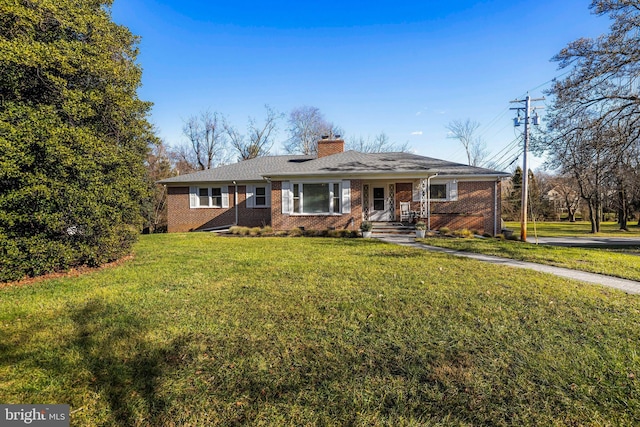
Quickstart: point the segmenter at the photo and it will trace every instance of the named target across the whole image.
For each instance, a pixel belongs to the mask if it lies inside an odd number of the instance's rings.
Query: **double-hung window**
[[[293,212],[295,213],[299,213],[301,204],[300,203],[300,192],[301,184],[295,183],[293,185]]]
[[[246,204],[247,208],[266,208],[270,207],[271,200],[271,188],[269,184],[265,184],[259,185],[248,184],[246,187]]]
[[[263,207],[267,206],[266,187],[256,187],[255,190],[255,206],[258,207]]]
[[[224,187],[190,187],[190,208],[228,208],[228,193],[227,188],[223,186]]]
[[[447,195],[447,184],[430,184],[430,196],[432,200],[445,200],[448,198]]]
[[[450,180],[448,181],[429,182],[429,193],[424,195],[425,199],[429,197],[432,202],[441,202],[458,201],[458,180]],[[422,183],[427,179],[423,180],[414,181],[413,194],[413,202],[421,202]]]
[[[204,188],[202,187],[198,189],[199,193],[198,201],[200,207],[215,207],[219,208],[222,207],[222,193],[221,188],[214,187],[212,188]]]
[[[209,195],[210,189],[208,188],[198,188],[199,194],[198,202],[199,200],[199,206],[209,206]]]
[[[332,208],[333,213],[340,213],[341,201],[341,195],[340,184],[338,183],[333,183],[332,202]]]

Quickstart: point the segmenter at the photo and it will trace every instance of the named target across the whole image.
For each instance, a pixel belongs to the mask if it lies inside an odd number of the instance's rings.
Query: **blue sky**
[[[561,74],[550,58],[570,41],[580,37],[594,37],[608,30],[609,19],[590,15],[588,0],[401,1],[389,2],[331,1],[204,1],[114,0],[113,19],[141,37],[139,61],[144,71],[140,98],[154,103],[151,119],[167,144],[176,145],[182,141],[181,129],[185,118],[206,110],[220,112],[242,130],[249,116],[262,119],[265,103],[286,114],[299,105],[317,106],[328,119],[344,128],[347,140],[351,136],[372,137],[383,131],[396,143],[407,143],[418,154],[465,163],[466,157],[458,142],[448,139],[445,126],[454,119],[471,119],[482,123],[479,132],[493,156],[512,142],[519,131],[513,128],[509,101],[529,93],[539,98],[551,79]],[[287,138],[285,121],[281,121],[273,153],[283,153],[279,143]]]

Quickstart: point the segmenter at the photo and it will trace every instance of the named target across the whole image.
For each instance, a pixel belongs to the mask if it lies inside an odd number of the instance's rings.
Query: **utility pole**
[[[517,116],[514,120],[514,126],[520,126],[521,122],[520,112],[524,110],[524,136],[523,159],[522,194],[521,205],[521,227],[520,240],[526,242],[527,236],[527,221],[528,199],[528,156],[527,156],[529,145],[530,134],[531,102],[542,101],[546,98],[541,98],[531,99],[528,93],[524,100],[517,99],[510,103],[524,103],[525,106],[510,108],[512,110],[517,110]],[[535,111],[535,106],[533,110],[532,124],[539,125],[539,117]]]

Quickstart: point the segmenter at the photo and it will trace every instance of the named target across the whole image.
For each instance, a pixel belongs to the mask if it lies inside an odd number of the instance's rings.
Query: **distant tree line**
[[[573,222],[590,218],[589,206],[582,195],[580,186],[574,174],[567,174],[549,173],[541,171],[534,172],[529,170],[529,177],[528,217],[534,221],[564,221]],[[522,183],[522,168],[518,166],[514,171],[509,179],[504,180],[502,184],[502,219],[510,221],[519,221],[521,213]],[[602,196],[602,207],[599,222],[616,220],[620,224],[619,195],[615,185],[607,186]],[[640,222],[640,206],[636,199],[629,206],[627,213],[627,220],[634,218]]]
[[[575,222],[578,215],[582,216],[581,209],[581,199],[574,181],[571,176],[565,176],[540,172],[535,173],[529,169],[528,174],[528,217],[535,221],[554,221],[565,220],[571,222]],[[523,171],[521,167],[517,166],[511,177],[502,183],[502,216],[504,220],[515,221],[520,220],[522,203],[522,193]]]

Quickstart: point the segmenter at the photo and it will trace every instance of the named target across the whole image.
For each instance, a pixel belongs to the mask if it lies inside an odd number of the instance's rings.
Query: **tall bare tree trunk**
[[[628,225],[627,227],[628,217],[628,210],[626,202],[626,196],[624,187],[621,185],[618,191],[619,204],[618,209],[618,221],[620,230],[628,231]]]
[[[597,223],[599,220],[599,215],[597,210],[594,205],[595,205],[593,199],[589,199],[588,201],[589,213],[589,217],[591,225],[591,233],[597,233],[598,227]]]

